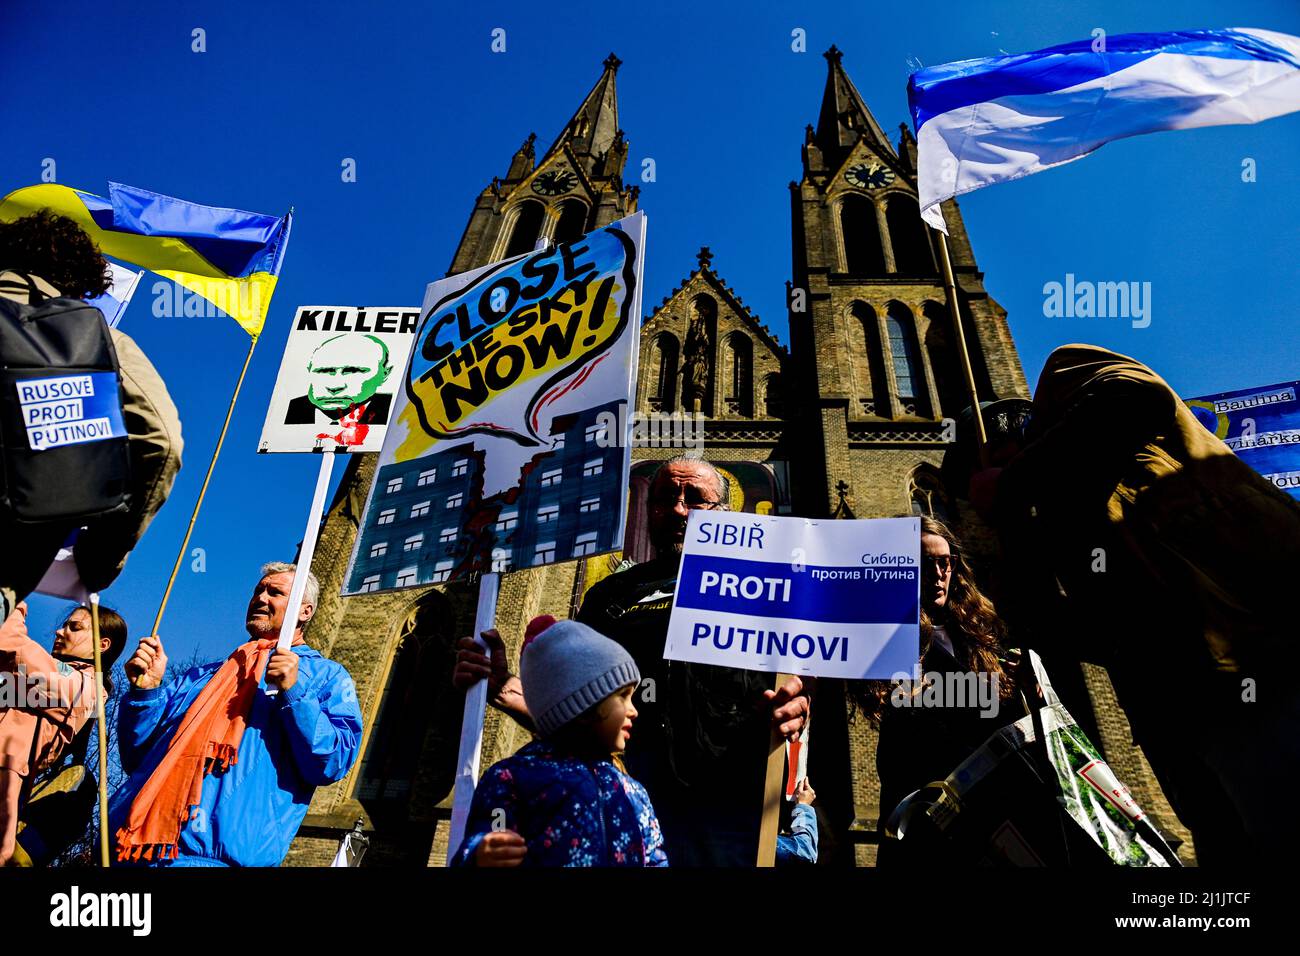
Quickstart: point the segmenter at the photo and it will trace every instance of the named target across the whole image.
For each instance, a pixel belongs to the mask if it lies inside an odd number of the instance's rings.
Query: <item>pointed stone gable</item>
[[[789,356],[785,348],[712,268],[712,252],[704,246],[697,255],[698,267],[673,289],[642,327],[637,407],[643,412],[698,412],[715,421],[750,421],[782,418],[785,383],[782,373]]]

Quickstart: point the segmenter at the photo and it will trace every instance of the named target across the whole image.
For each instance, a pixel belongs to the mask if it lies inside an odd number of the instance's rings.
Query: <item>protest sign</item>
[[[1300,500],[1300,381],[1265,387],[1226,392],[1185,401],[1197,419],[1219,438],[1245,462],[1280,489]]]
[[[641,212],[570,242],[429,284],[415,346],[392,416],[345,582],[344,595],[454,581],[476,572],[502,572],[618,550],[622,545],[631,447],[620,429],[635,388],[640,308],[640,276],[645,220]]]
[[[39,379],[22,379],[16,382],[18,401],[31,450],[40,451],[63,446],[127,436],[122,414],[118,375],[114,372],[89,372],[75,375],[63,375]]]
[[[389,423],[394,398],[414,340],[420,312],[412,307],[302,306],[295,313],[259,444],[258,452],[307,452],[320,451],[379,452]]]
[[[920,518],[875,519],[836,521],[704,511],[691,511],[664,655],[668,659],[772,672],[855,679],[888,679],[902,673],[913,676],[919,661]]]

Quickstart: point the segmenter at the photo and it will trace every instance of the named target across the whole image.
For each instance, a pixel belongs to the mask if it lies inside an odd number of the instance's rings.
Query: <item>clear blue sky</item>
[[[206,551],[206,573],[182,572],[162,628],[171,656],[222,655],[243,640],[243,609],[261,561],[291,558],[302,533],[317,463],[309,456],[257,456],[254,451],[293,309],[303,303],[418,305],[426,282],[445,273],[477,194],[533,129],[546,147],[590,88],[611,49],[625,62],[618,75],[620,119],[630,143],[629,178],[654,157],[658,181],[642,184],[641,207],[649,216],[646,305],[652,307],[690,271],[699,245],[712,246],[715,268],[785,342],[784,281],[791,274],[788,181],[799,178],[803,126],[816,121],[827,67],[820,54],[833,42],[879,123],[893,135],[906,116],[906,81],[916,66],[1030,49],[1107,33],[1248,25],[1300,35],[1300,6],[1286,0],[1222,3],[1049,2],[886,4],[517,3],[433,5],[415,3],[59,2],[9,0],[0,32],[0,113],[8,118],[0,164],[0,193],[39,181],[44,158],[55,159],[59,182],[98,192],[112,179],[200,202],[273,213],[296,207],[295,227],[277,294],[192,544]],[[961,204],[989,290],[1004,305],[1031,384],[1052,347],[1076,340],[1106,345],[1147,361],[1186,396],[1300,378],[1294,308],[1300,186],[1300,113],[1261,124],[1160,134],[1114,143],[1078,163],[968,196]],[[230,319],[156,319],[149,275],[121,326],[147,351],[168,383],[184,422],[185,465],[169,502],[104,601],[122,610],[137,636],[150,624],[197,493],[248,340]],[[1139,330],[1120,320],[1044,318],[1042,288],[1068,273],[1085,280],[1151,282],[1152,324]],[[39,597],[33,601],[32,633],[47,637],[63,605]],[[506,53],[491,53],[491,30],[506,30]],[[1242,159],[1256,160],[1257,183],[1241,182]],[[807,31],[808,52],[790,51],[795,27]],[[207,53],[190,51],[195,27],[206,30]],[[357,162],[357,182],[340,181],[345,157]]]

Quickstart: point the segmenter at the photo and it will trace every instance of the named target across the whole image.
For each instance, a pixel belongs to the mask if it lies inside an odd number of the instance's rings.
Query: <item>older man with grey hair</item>
[[[680,456],[664,463],[656,472],[649,491],[648,533],[656,555],[652,560],[620,570],[596,583],[586,594],[576,619],[625,647],[644,678],[633,700],[642,717],[623,757],[630,774],[647,788],[663,828],[669,865],[753,866],[756,862],[762,791],[771,726],[788,737],[800,733],[809,713],[809,690],[798,676],[776,688],[773,674],[663,659],[663,652],[690,512],[729,510],[731,488],[721,470],[699,457]],[[453,681],[462,689],[487,677],[491,704],[525,726],[532,726],[519,678],[509,673],[505,645],[496,630],[483,632],[490,658],[469,638],[462,639]]]
[[[320,586],[309,571],[290,649],[276,648],[297,570],[295,565],[277,562],[264,565],[246,611],[245,628],[250,639],[225,659],[196,667],[166,682],[167,658],[157,634],[143,639],[124,669],[131,685],[118,710],[120,763],[130,779],[113,797],[109,818],[120,863],[162,866],[276,866],[283,860],[317,787],[343,779],[357,758],[362,734],[362,720],[353,682],[345,669],[306,644],[304,633],[316,609]]]

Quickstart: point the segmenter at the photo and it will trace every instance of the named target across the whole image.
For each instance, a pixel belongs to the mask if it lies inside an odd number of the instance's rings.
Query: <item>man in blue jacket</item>
[[[196,667],[163,686],[167,658],[157,635],[143,639],[124,669],[132,685],[119,706],[120,761],[130,780],[114,796],[109,818],[121,862],[184,866],[276,866],[282,861],[306,813],[315,788],[343,779],[358,756],[363,725],[354,685],[345,668],[304,644],[304,631],[316,608],[320,587],[309,571],[291,651],[275,649],[296,571],[295,565],[276,562],[265,565],[248,607],[245,626],[251,639],[225,660]]]

